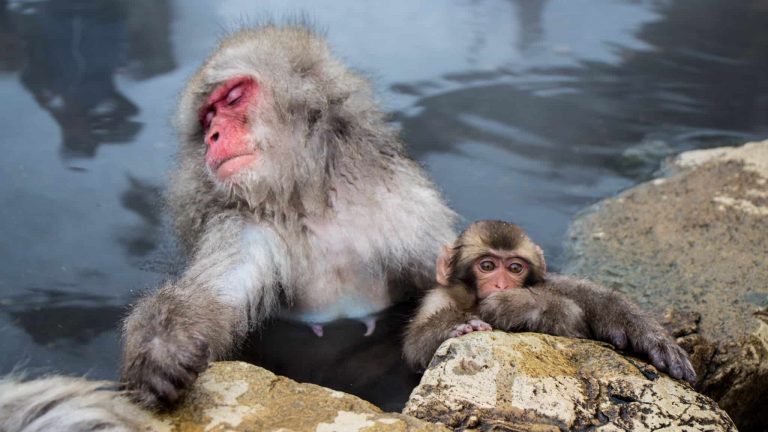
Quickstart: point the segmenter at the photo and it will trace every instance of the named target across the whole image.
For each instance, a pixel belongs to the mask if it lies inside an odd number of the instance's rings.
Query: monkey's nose
[[[212,145],[217,142],[220,136],[219,132],[217,131],[216,131],[209,135],[207,142],[209,146]]]

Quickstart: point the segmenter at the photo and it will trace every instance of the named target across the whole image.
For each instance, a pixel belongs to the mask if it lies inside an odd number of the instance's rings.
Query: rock
[[[697,388],[714,399],[731,415],[742,430],[763,430],[768,420],[768,323],[768,141],[730,147],[682,153],[667,168],[667,176],[635,187],[614,198],[605,200],[575,220],[570,229],[569,260],[563,272],[584,276],[625,293],[650,311],[665,312],[664,320],[683,346],[690,352],[699,377]]]
[[[320,432],[347,431],[447,431],[444,427],[427,423],[399,413],[384,413],[373,405],[352,395],[311,384],[301,384],[258,367],[242,362],[219,362],[213,364],[199,377],[190,393],[179,408],[169,413],[157,415],[147,430],[167,432],[182,431],[186,432],[205,431],[313,431]]]
[[[432,422],[441,422],[454,429],[533,431],[588,430],[613,431],[648,431],[652,430],[683,431],[734,431],[735,426],[726,413],[710,399],[694,391],[689,385],[660,374],[652,367],[639,360],[624,357],[600,342],[529,333],[496,332],[478,332],[445,341],[437,351],[419,386],[413,392],[403,413]]]

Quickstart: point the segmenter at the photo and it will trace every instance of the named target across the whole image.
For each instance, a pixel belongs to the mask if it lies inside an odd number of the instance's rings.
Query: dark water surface
[[[675,1],[495,0],[373,2],[146,0],[36,1],[0,0],[0,291],[0,374],[22,365],[34,373],[57,371],[114,379],[119,353],[119,322],[128,304],[142,291],[169,277],[180,265],[157,204],[176,145],[169,121],[181,87],[225,31],[247,21],[304,14],[325,29],[338,56],[373,78],[384,106],[391,112],[410,148],[464,219],[499,218],[519,222],[542,244],[553,268],[562,262],[562,243],[569,220],[583,208],[649,177],[663,157],[688,149],[735,144],[768,136],[768,1],[686,0]],[[374,350],[370,362],[355,367],[364,376],[376,359],[389,356]]]

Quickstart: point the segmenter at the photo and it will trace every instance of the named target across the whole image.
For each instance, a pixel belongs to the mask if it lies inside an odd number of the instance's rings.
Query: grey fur
[[[693,384],[696,380],[696,374],[686,352],[680,347],[670,335],[653,317],[623,295],[587,280],[563,275],[548,274],[540,287],[542,291],[547,291],[551,294],[572,300],[583,312],[584,321],[589,329],[589,338],[609,342],[619,349],[625,349],[646,356],[656,368],[667,373],[675,378],[685,380]],[[569,309],[563,309],[560,314],[567,314]],[[543,327],[549,324],[541,323]]]
[[[581,338],[590,338],[588,323],[583,310],[576,302],[567,296],[550,290],[546,282],[532,286],[508,290],[494,294],[479,302],[478,312],[479,316],[497,328],[509,331],[533,331],[562,336]],[[561,284],[566,285],[564,279]]]
[[[435,352],[442,343],[451,337],[451,333],[457,326],[479,318],[472,310],[467,311],[452,307],[442,309],[429,316],[428,322],[421,323],[413,322],[406,332],[403,347],[403,353],[405,358],[414,369],[423,369],[428,366]]]
[[[440,246],[453,238],[455,216],[417,164],[406,156],[404,147],[374,100],[368,82],[335,59],[323,40],[305,27],[266,27],[238,32],[224,41],[188,84],[180,103],[176,123],[180,137],[179,161],[169,189],[168,204],[190,264],[182,276],[139,301],[125,322],[122,380],[144,407],[173,405],[211,360],[230,358],[249,329],[275,312],[317,321],[375,313],[410,294],[392,281],[408,280],[423,284],[434,275],[434,262]],[[258,167],[241,172],[235,181],[220,181],[208,172],[199,111],[210,92],[227,79],[250,75],[259,85],[260,102],[249,111],[253,147],[261,152]],[[328,313],[339,299],[353,297],[359,310]]]
[[[148,414],[137,407],[122,393],[111,389],[115,384],[101,381],[88,381],[84,379],[56,376],[27,381],[14,376],[9,376],[0,380],[0,432],[47,432],[51,431],[74,432],[102,431],[107,432],[125,432],[141,430],[149,419]]]

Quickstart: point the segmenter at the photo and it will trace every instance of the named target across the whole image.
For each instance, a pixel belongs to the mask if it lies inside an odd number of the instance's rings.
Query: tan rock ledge
[[[384,413],[373,405],[352,395],[311,384],[301,384],[258,367],[242,362],[219,362],[213,364],[199,377],[190,393],[179,408],[171,413],[156,415],[145,430],[166,432],[251,431],[375,432],[380,431],[447,431],[444,427],[427,423],[399,413]]]
[[[441,422],[454,429],[534,431],[589,430],[602,431],[735,431],[735,427],[729,416],[710,399],[694,391],[689,385],[660,374],[652,367],[639,360],[625,357],[599,342],[528,333],[511,334],[498,332],[478,332],[446,341],[438,350],[420,384],[413,392],[403,413],[433,422]]]
[[[665,318],[680,343],[689,351],[700,378],[696,388],[710,396],[729,413],[742,431],[763,430],[768,421],[768,336],[768,140],[742,146],[685,152],[670,162],[668,176],[635,187],[614,198],[605,200],[575,220],[570,229],[569,259],[564,272],[586,277],[623,292],[651,311],[668,312]]]

